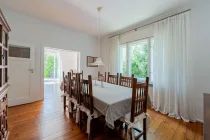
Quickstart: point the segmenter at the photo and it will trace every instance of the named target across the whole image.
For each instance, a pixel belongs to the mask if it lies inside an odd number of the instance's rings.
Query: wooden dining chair
[[[78,89],[79,91],[78,85],[79,85],[78,81],[79,82],[78,78],[78,74],[75,75],[75,77],[73,77],[71,72],[68,73],[69,77],[69,82],[70,80],[69,85],[69,90],[70,88],[69,93],[69,104],[72,104],[70,105],[69,106],[71,111],[69,113],[70,116],[74,114],[75,112],[76,114],[76,107],[74,110],[74,105],[75,107],[78,103],[79,105],[79,93]]]
[[[100,78],[103,77],[104,81],[105,83],[106,81],[106,71],[105,74],[100,74],[102,73],[98,72],[98,80],[102,79]]]
[[[66,103],[66,101],[67,99],[65,95],[66,94],[68,94],[69,90],[69,85],[68,76],[64,74],[66,73],[63,71],[63,89],[64,93],[63,100],[63,107],[65,111],[67,106]]]
[[[87,127],[88,123],[88,117],[93,117],[93,115],[92,115],[94,110],[93,109],[93,101],[92,84],[92,78],[90,74],[88,77],[88,80],[81,79],[80,84],[80,91],[79,89],[80,97],[80,101],[79,99],[80,107],[80,120],[79,125],[80,123],[80,129],[82,129],[85,124],[87,126],[86,130],[88,134],[88,138],[89,140],[92,139],[92,133],[91,120],[90,123],[90,129],[89,129],[90,131],[88,132],[88,125]],[[88,116],[89,115],[91,116]]]
[[[82,80],[83,78],[83,70],[82,72],[78,72],[74,73],[72,69],[72,76],[75,77],[76,77],[76,75],[77,73]]]
[[[131,112],[132,113],[127,114],[124,119],[125,124],[128,126],[133,123],[139,123],[135,121],[139,119],[136,118],[140,116],[140,115],[144,115],[143,120],[143,130],[138,129],[140,128],[131,127],[128,131],[129,132],[131,136],[131,140],[137,140],[141,137],[143,136],[143,139],[146,140],[146,120],[147,105],[148,89],[149,79],[147,76],[145,83],[137,83],[137,79],[135,77],[133,81],[132,94]],[[139,135],[135,136],[136,132]],[[132,139],[133,138],[135,139]]]
[[[110,75],[110,72],[108,72],[108,78],[107,82],[113,84],[118,85],[118,83],[119,73],[116,74],[118,75]]]
[[[128,87],[132,88],[133,86],[134,74],[131,75],[131,77],[128,77],[122,76],[122,73],[120,73],[119,85],[121,86]]]

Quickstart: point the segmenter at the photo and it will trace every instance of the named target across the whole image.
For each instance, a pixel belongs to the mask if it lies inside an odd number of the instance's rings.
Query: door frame
[[[29,87],[30,97],[29,102],[33,102],[37,100],[38,97],[39,99],[40,95],[35,94],[35,91],[34,93],[32,86],[33,88],[33,82],[32,82],[34,78],[36,72],[35,65],[35,49],[34,45],[24,42],[23,42],[12,40],[9,41],[9,46],[11,45],[15,46],[19,47],[17,46],[23,47],[30,48],[30,69],[33,69],[33,74],[30,73],[29,80],[30,84]],[[10,65],[8,60],[8,66],[10,69]],[[8,52],[8,59],[10,59],[9,56],[9,50]],[[9,49],[9,47],[7,48]],[[9,74],[8,76],[10,76]]]
[[[80,54],[81,56],[80,52],[66,49],[58,48],[48,47],[44,45],[41,45],[40,52],[41,57],[41,61],[40,64],[41,62],[40,71],[41,71],[40,74],[41,78],[40,79],[40,84],[41,82],[40,87],[41,87],[40,89],[40,93],[41,95],[40,96],[41,100],[44,100],[44,53],[45,49],[44,51],[45,47],[47,49],[51,49],[60,51],[64,51],[73,52],[77,53],[77,70],[80,71],[80,58],[81,60]]]

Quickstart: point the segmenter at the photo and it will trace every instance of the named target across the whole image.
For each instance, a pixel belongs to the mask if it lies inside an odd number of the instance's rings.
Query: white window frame
[[[147,41],[148,49],[148,70],[147,68],[148,72],[148,77],[151,77],[152,77],[152,70],[151,63],[152,65],[151,49],[152,45],[151,47],[151,41],[153,37],[149,37],[151,38],[147,38],[131,42],[119,45],[121,46],[119,47],[126,47],[126,76],[131,76],[132,72],[131,71],[131,55],[130,51],[131,51],[130,47],[132,44],[144,41]],[[122,68],[120,64],[120,72],[122,72]],[[151,78],[150,79],[150,83],[151,85],[153,81],[151,81]],[[120,53],[120,58],[123,58],[121,57],[122,55],[120,51]],[[122,63],[121,59],[120,62],[121,63]]]
[[[123,73],[122,68],[123,60],[121,59],[123,55],[122,52],[121,48],[126,48],[126,56],[125,54],[126,58],[126,69],[127,67],[127,51],[126,44],[121,44],[119,47],[119,56],[120,54],[119,61],[119,67],[120,73]],[[126,71],[126,76],[127,74],[127,69]]]

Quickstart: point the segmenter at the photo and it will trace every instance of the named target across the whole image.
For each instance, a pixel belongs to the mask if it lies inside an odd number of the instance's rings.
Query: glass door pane
[[[55,77],[54,78],[58,80],[60,79],[60,59],[59,54],[56,54],[54,57],[55,61],[54,68],[55,76],[54,74]]]
[[[3,31],[2,34],[2,42],[3,46],[7,47],[6,46],[6,32]]]
[[[45,54],[44,59],[44,77],[46,78],[50,78],[50,79],[54,77],[54,56],[52,55]]]
[[[46,52],[44,58],[44,78],[56,80],[59,80],[60,78],[60,59],[58,53],[50,53]]]
[[[17,46],[10,45],[9,48],[9,56],[11,57],[26,58],[30,58],[30,48]]]
[[[148,76],[148,44],[147,40],[143,41],[140,41],[129,44],[130,48],[129,46],[131,58],[131,71],[135,78],[144,78]]]
[[[6,82],[6,77],[7,73],[5,68],[3,68],[2,75],[3,75],[2,78],[2,84],[3,86]]]
[[[2,59],[4,67],[6,64],[7,66],[7,50],[3,49]]]

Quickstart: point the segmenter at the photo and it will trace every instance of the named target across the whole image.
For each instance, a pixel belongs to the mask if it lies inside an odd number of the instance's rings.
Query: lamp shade
[[[91,64],[94,65],[99,65],[97,66],[101,65],[105,65],[104,64],[101,58],[98,57],[94,63]]]

